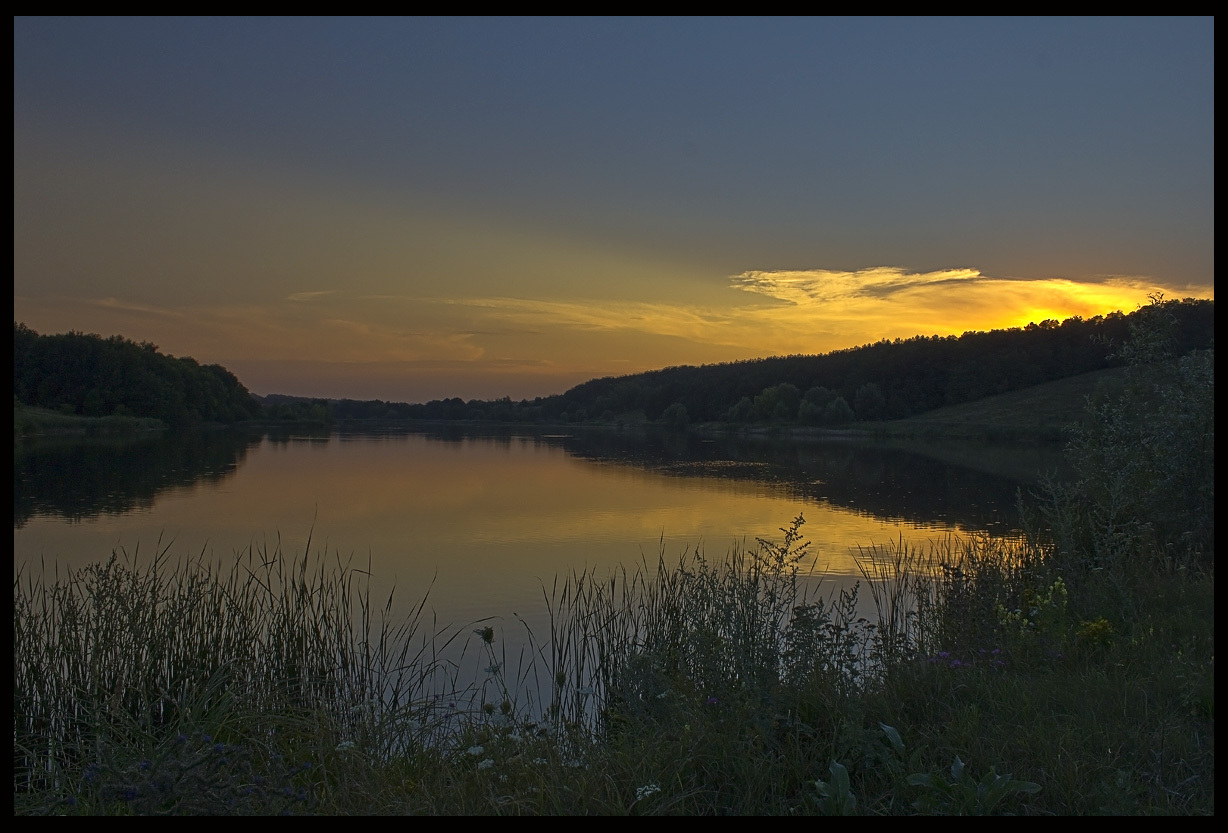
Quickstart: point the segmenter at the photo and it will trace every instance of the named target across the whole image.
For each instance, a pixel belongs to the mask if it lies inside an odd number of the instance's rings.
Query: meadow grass
[[[162,552],[146,562],[122,556],[64,576],[17,575],[14,585],[14,802],[19,814],[480,814],[1151,813],[1213,813],[1213,573],[1209,567],[1140,565],[1108,582],[1100,571],[1065,580],[1060,558],[1029,541],[947,540],[920,548],[902,541],[862,552],[863,584],[842,592],[805,594],[797,566],[806,549],[799,518],[774,539],[709,562],[700,551],[603,576],[587,573],[560,579],[546,594],[552,631],[530,640],[529,661],[512,675],[493,625],[440,631],[425,619],[425,599],[400,622],[370,599],[364,570],[349,562],[251,549],[224,571],[202,560],[170,565]],[[486,665],[478,683],[464,678],[452,647]],[[874,597],[876,622],[858,617],[857,593]]]
[[[43,408],[14,403],[14,441],[17,442],[26,437],[39,436],[128,434],[165,430],[167,426],[163,421],[154,418],[114,415],[99,417],[86,417]]]

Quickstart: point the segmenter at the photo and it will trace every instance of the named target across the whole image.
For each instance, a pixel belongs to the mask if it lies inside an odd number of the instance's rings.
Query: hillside
[[[1083,418],[1087,399],[1101,391],[1119,386],[1125,372],[1124,368],[1109,368],[1054,381],[961,404],[943,407],[902,419],[876,424],[872,430],[879,436],[925,438],[930,437],[1063,441],[1067,427]]]

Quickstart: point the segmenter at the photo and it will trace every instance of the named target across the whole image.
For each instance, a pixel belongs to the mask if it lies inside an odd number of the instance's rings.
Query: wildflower
[[[474,630],[473,633],[478,636],[487,644],[492,644],[494,637],[494,632],[493,627],[488,626],[483,628]]]
[[[582,696],[589,696],[595,694],[595,689],[592,687],[586,687],[588,686],[577,689],[577,693]]]
[[[488,758],[481,761],[477,764],[477,768],[482,770],[492,768],[494,765],[494,761]]]
[[[138,766],[140,770],[145,771],[149,770],[151,767],[151,762],[148,760],[142,760]]]
[[[651,783],[637,788],[636,793],[636,801],[639,801],[661,791],[660,787],[656,783]]]
[[[219,754],[224,752],[225,748],[224,744],[218,743],[213,746],[213,750]]]
[[[355,748],[356,746],[355,742],[351,740],[345,740],[338,744],[335,751],[342,752],[347,751]]]
[[[474,745],[476,746],[472,746],[466,750],[467,754],[474,756],[480,755],[485,751],[483,746],[479,745]]]
[[[501,663],[495,662],[485,668],[484,671],[489,674],[494,674],[498,672],[501,667]]]
[[[714,696],[709,696],[706,701],[706,705],[713,706],[718,704],[718,698]]]

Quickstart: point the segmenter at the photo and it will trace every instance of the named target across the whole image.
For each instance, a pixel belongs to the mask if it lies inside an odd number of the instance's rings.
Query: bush
[[[1214,544],[1214,349],[1195,351],[1178,359],[1169,353],[1176,322],[1169,303],[1157,295],[1131,323],[1131,340],[1117,351],[1128,363],[1128,376],[1120,390],[1102,390],[1088,405],[1087,419],[1077,428],[1067,450],[1080,478],[1069,484],[1048,484],[1043,512],[1055,547],[1069,558],[1082,559],[1090,569],[1118,568],[1128,562],[1159,559],[1171,563],[1210,558]]]

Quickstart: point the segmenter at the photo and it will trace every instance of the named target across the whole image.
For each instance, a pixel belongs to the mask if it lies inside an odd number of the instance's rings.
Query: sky
[[[1136,308],[1150,296],[1213,298],[1214,18],[888,18],[341,18],[18,18],[14,19],[14,318],[41,333],[76,331],[154,342],[165,353],[225,365],[254,393],[417,402],[450,397],[517,400],[561,392],[584,380],[666,367],[828,351],[921,334],[955,334]]]

